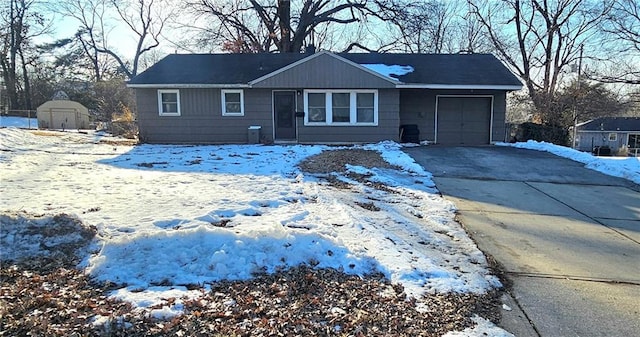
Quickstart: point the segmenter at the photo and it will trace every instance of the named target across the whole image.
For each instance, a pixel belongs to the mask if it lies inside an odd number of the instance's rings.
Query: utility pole
[[[573,109],[573,127],[572,148],[574,149],[576,148],[577,126],[578,111],[578,107],[577,107],[581,90],[581,71],[582,67],[583,49],[584,45],[582,43],[580,46],[580,50],[578,64],[577,90],[576,96]]]

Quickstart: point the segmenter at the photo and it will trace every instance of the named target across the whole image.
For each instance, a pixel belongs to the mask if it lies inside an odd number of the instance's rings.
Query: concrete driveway
[[[501,325],[517,336],[637,336],[640,329],[640,186],[629,181],[612,177],[584,168],[582,164],[544,152],[506,147],[449,147],[430,146],[405,149],[416,161],[433,174],[436,185],[446,198],[455,202],[459,210],[459,219],[482,251],[492,256],[501,264],[512,284],[504,300],[506,304]]]

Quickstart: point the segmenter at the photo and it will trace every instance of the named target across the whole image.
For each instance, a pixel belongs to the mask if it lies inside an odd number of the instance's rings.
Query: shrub
[[[557,145],[566,146],[569,144],[569,133],[567,129],[558,127],[527,122],[520,125],[517,139],[520,141],[526,141],[531,140],[549,142]]]

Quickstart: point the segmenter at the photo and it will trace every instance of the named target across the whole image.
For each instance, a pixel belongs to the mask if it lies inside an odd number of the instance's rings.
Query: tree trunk
[[[20,57],[22,66],[22,71],[24,86],[23,94],[24,98],[24,110],[32,110],[32,106],[31,89],[27,67],[22,50],[19,50]]]
[[[10,39],[9,54],[8,75],[7,73],[8,81],[6,82],[10,105],[9,109],[17,109],[20,107],[18,98],[17,89],[16,64],[17,45],[21,42],[22,24],[22,19],[15,0],[12,0],[10,5]]]
[[[6,86],[6,88],[8,107],[9,110],[15,109],[18,105],[16,90],[15,76],[12,76],[10,69],[10,65],[6,62],[6,58],[2,57],[0,60],[0,64],[2,69],[3,77],[4,82]]]
[[[286,53],[293,52],[291,42],[291,33],[290,4],[290,0],[278,0],[278,14],[280,33],[281,37],[280,42],[281,42],[280,51]]]

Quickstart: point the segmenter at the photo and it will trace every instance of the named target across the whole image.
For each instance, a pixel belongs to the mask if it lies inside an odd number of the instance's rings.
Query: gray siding
[[[479,90],[441,90],[419,89],[402,89],[400,92],[400,124],[415,124],[419,126],[421,140],[435,141],[435,119],[436,97],[439,95],[462,95],[466,96],[483,95],[493,95],[493,111],[492,142],[504,141],[505,137],[506,95],[505,91]]]
[[[394,84],[382,78],[372,74],[337,58],[327,54],[323,54],[318,56],[275,75],[253,85],[257,88],[274,88],[278,89],[289,88],[322,89],[349,89],[394,88]]]
[[[593,147],[600,146],[609,146],[614,153],[619,151],[623,147],[628,145],[628,138],[629,134],[640,134],[640,132],[631,132],[609,131],[577,131],[578,139],[576,143],[577,150],[589,152],[593,151]],[[618,138],[614,141],[609,141],[609,133],[616,133]]]
[[[137,89],[136,93],[138,109],[138,119],[141,141],[151,143],[244,143],[248,142],[247,131],[249,126],[258,125],[262,127],[261,134],[263,142],[272,142],[273,129],[271,99],[271,90],[257,89],[244,89],[245,116],[222,116],[221,107],[221,89],[198,88],[196,89],[180,89],[181,116],[160,116],[158,112],[157,89]]]
[[[420,131],[420,140],[434,141],[435,137],[435,95],[432,90],[420,89],[404,89],[400,91],[400,125],[411,124],[417,124]]]
[[[181,116],[158,116],[157,89],[136,89],[138,109],[138,119],[141,141],[151,143],[247,143],[248,126],[261,125],[261,142],[273,142],[273,124],[272,89],[244,89],[245,115],[240,117],[232,116],[222,116],[221,107],[221,90],[210,88],[180,89]],[[420,139],[433,141],[435,137],[435,108],[437,95],[493,95],[493,118],[492,141],[503,141],[505,136],[505,124],[506,96],[504,91],[480,91],[409,89],[378,89],[379,109],[378,126],[305,126],[301,117],[297,118],[297,131],[298,141],[302,143],[351,143],[374,142],[385,140],[399,141],[399,126],[403,124],[418,124],[420,131]],[[280,88],[276,90],[290,89],[302,93],[309,86]],[[303,110],[303,95],[297,97],[298,112]],[[365,89],[373,88],[370,83]]]
[[[376,142],[387,140],[399,141],[399,91],[395,89],[378,91],[378,101],[379,105],[378,110],[378,126],[304,126],[303,118],[297,118],[298,126],[298,140],[302,143],[365,143]],[[298,104],[301,112],[302,99],[298,99]]]
[[[497,91],[492,93],[494,97],[493,104],[493,117],[492,140],[494,142],[499,142],[508,141],[506,133],[506,92],[502,91]]]

